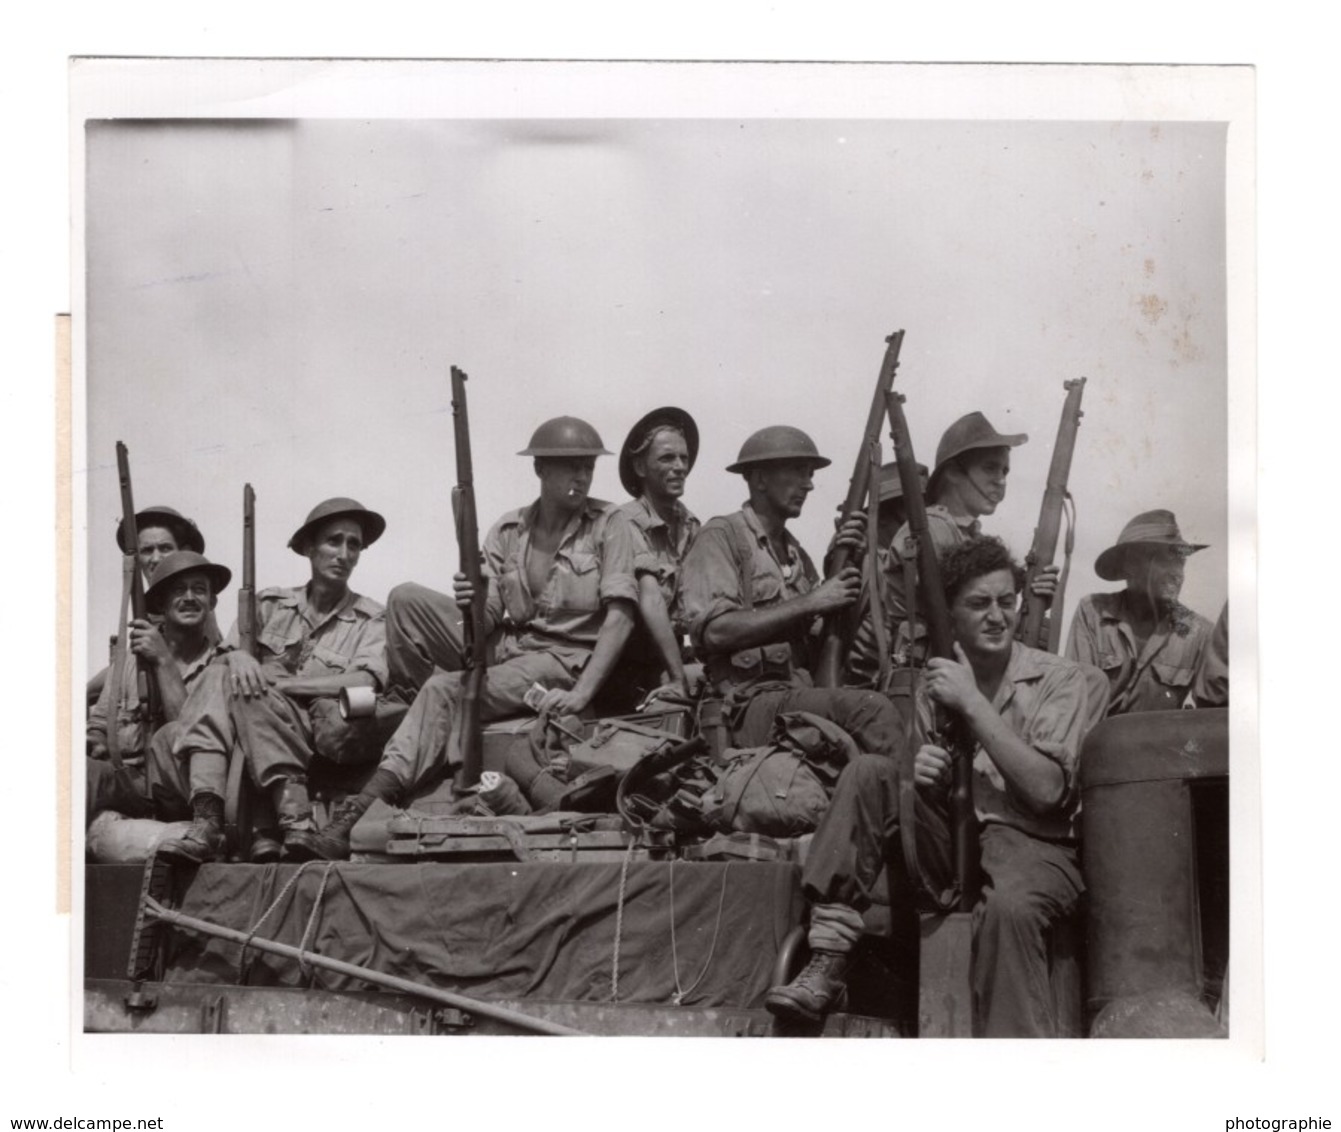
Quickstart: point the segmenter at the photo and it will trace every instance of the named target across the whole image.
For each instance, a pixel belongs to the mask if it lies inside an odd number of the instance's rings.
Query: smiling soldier
[[[129,627],[129,651],[120,682],[107,681],[90,715],[87,730],[87,815],[90,819],[104,808],[131,814],[151,812],[167,821],[180,817],[187,808],[179,767],[170,750],[180,728],[176,724],[191,689],[219,653],[206,631],[219,593],[228,585],[232,574],[226,567],[211,563],[195,550],[179,550],[159,559],[146,592],[146,610],[154,620],[131,620]],[[157,729],[142,718],[142,705],[137,702],[136,669],[143,665],[158,687],[162,716]],[[119,774],[108,756],[108,728],[115,726],[124,768]],[[113,707],[114,686],[119,688],[119,702]]]
[[[1212,623],[1179,602],[1188,557],[1206,546],[1184,541],[1172,511],[1156,510],[1139,514],[1124,527],[1116,543],[1098,556],[1094,571],[1105,580],[1127,582],[1123,591],[1086,595],[1077,606],[1068,641],[1066,656],[1102,668],[1110,681],[1109,715],[1181,708],[1188,697],[1211,638]]]
[[[699,446],[698,429],[690,414],[671,406],[649,412],[632,427],[619,454],[620,481],[634,498],[619,509],[628,520],[634,540],[640,622],[625,651],[624,673],[638,700],[664,682],[669,690],[686,695],[693,694],[686,679],[682,648],[685,630],[679,603],[679,582],[682,561],[701,524],[682,502],[686,479],[696,460]]]
[[[193,825],[183,837],[160,845],[158,852],[198,863],[215,859],[224,853],[223,811],[229,757],[245,757],[250,780],[271,798],[279,829],[260,829],[250,852],[252,861],[275,860],[282,853],[290,859],[309,859],[316,830],[305,782],[312,754],[322,752],[322,742],[344,739],[329,729],[314,730],[313,713],[318,702],[330,709],[343,687],[384,687],[386,678],[383,606],[350,590],[349,579],[364,550],[385,532],[385,519],[350,498],[332,498],[316,506],[289,540],[289,548],[309,561],[310,579],[304,586],[264,589],[257,597],[257,658],[240,649],[237,625],[229,633],[224,661],[211,666],[187,699],[175,752],[188,766]]]

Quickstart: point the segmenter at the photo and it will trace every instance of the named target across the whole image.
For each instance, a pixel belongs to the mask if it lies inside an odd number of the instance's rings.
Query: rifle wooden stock
[[[1044,568],[1052,564],[1055,556],[1063,511],[1068,496],[1067,485],[1082,412],[1080,407],[1086,377],[1064,382],[1066,396],[1048,474],[1046,487],[1032,545],[1025,561],[1026,573],[1019,624],[1016,639],[1030,647],[1055,650],[1059,638],[1064,594],[1061,585],[1051,602],[1032,593],[1032,583]],[[1048,613],[1050,608],[1054,611],[1050,627]]]
[[[130,619],[141,620],[147,617],[144,586],[138,563],[138,527],[134,504],[128,450],[124,443],[116,441],[116,450],[122,512],[123,540],[127,547],[122,572],[129,571],[130,601]],[[137,694],[147,716],[147,721],[151,729],[161,713],[159,689],[155,680],[137,662]],[[123,654],[129,650],[128,626],[123,622],[119,628]],[[112,677],[119,681],[121,673],[117,672]]]
[[[930,535],[925,503],[911,439],[903,409],[904,396],[892,391],[887,398],[888,413],[897,466],[903,490],[908,524],[916,549],[918,607],[927,629],[932,656],[955,659],[953,634],[936,549]],[[953,856],[960,911],[970,911],[977,897],[979,856],[972,791],[972,746],[958,717],[950,717],[939,728],[942,743],[952,754],[953,775],[950,802]]]
[[[479,702],[487,663],[486,655],[487,635],[486,622],[487,582],[483,575],[474,489],[468,412],[465,385],[468,376],[456,366],[451,366],[451,383],[457,483],[452,495],[461,570],[472,586],[473,597],[468,610],[463,611],[463,631],[465,647],[465,669],[460,706],[460,739],[463,764],[460,785],[471,786],[478,783],[482,769],[482,734]]]
[[[243,544],[242,583],[238,593],[238,632],[240,648],[251,656],[256,656],[258,630],[255,579],[255,494],[251,485],[247,482],[244,486],[243,501]]]
[[[893,388],[904,331],[900,330],[885,338],[887,346],[881,365],[861,444],[858,451],[846,498],[842,507],[840,521],[845,521],[852,515],[862,511],[872,484],[870,449],[879,444],[882,423],[886,413],[886,397]],[[814,674],[816,683],[819,687],[836,687],[840,684],[843,655],[851,639],[860,610],[854,607],[830,614],[826,619],[822,643]],[[830,576],[838,573],[852,563],[851,549],[840,545],[831,557]]]

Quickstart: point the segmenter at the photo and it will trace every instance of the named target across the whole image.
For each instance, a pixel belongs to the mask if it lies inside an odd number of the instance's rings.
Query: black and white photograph
[[[683,1066],[724,1037],[745,1069],[963,1057],[1028,1067],[1177,1052],[1192,1064],[1262,1056],[1264,982],[1257,656],[1254,79],[1251,67],[124,59],[71,61],[70,620],[68,807],[74,1056],[118,1068],[171,1039],[181,1058],[251,1068],[282,1050],[300,1067],[402,1050],[415,1063],[461,1055],[476,1075],[542,1036],[594,1036],[622,1068],[656,1049]]]

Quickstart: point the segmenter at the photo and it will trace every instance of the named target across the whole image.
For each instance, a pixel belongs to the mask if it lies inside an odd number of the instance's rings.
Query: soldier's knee
[[[1034,934],[1041,935],[1051,923],[1053,912],[1047,899],[1040,893],[1021,886],[989,889],[979,910],[979,917],[984,927],[1008,931],[1015,935]]]
[[[424,604],[426,600],[434,591],[420,584],[412,582],[405,582],[395,586],[388,592],[386,607],[388,615],[406,608],[413,607]]]
[[[893,777],[895,773],[895,763],[885,754],[862,753],[848,764],[848,772],[859,784],[871,784]]]

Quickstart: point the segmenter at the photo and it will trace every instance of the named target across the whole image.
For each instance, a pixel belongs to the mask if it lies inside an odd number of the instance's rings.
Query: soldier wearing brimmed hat
[[[136,511],[136,534],[132,544],[127,541],[124,519],[118,519],[115,535],[117,545],[123,555],[134,551],[146,584],[162,560],[177,551],[188,550],[203,555],[206,544],[195,522],[172,507],[157,505]],[[86,691],[88,703],[91,707],[98,700],[108,673],[104,668],[89,680]],[[217,643],[220,636],[212,611],[206,619],[205,631],[212,643]]]
[[[708,520],[683,561],[682,602],[692,641],[701,655],[712,694],[721,699],[734,746],[749,747],[767,742],[778,711],[807,711],[843,726],[863,751],[892,754],[898,740],[899,722],[891,701],[879,694],[851,689],[816,689],[810,674],[823,616],[850,606],[860,596],[861,571],[853,565],[822,581],[812,562],[785,525],[799,515],[813,486],[813,472],[830,464],[804,431],[790,426],[771,426],[749,436],[729,471],[743,475],[750,497],[740,511]],[[863,519],[853,516],[841,527],[836,540],[860,555],[865,543]]]
[[[974,411],[956,420],[941,437],[925,492],[928,534],[938,557],[981,533],[981,517],[993,514],[1005,497],[1011,449],[1027,443],[1027,434],[1000,434],[981,412]],[[909,661],[913,643],[909,633],[904,561],[909,551],[910,528],[904,523],[893,536],[882,592],[887,633],[896,660]],[[868,613],[856,637],[847,675],[856,683],[867,683],[879,665],[873,648],[876,637]],[[1042,570],[1033,588],[1040,596],[1050,596],[1055,590],[1059,568],[1050,565]]]
[[[206,631],[218,595],[230,582],[231,572],[192,550],[178,550],[162,558],[152,574],[146,596],[146,610],[155,620],[133,619],[128,626],[129,648],[119,681],[108,679],[90,715],[87,728],[87,817],[109,808],[132,814],[153,812],[166,819],[182,816],[187,807],[178,763],[170,754],[179,718],[189,691],[219,652]],[[146,720],[138,699],[136,673],[142,665],[159,689],[162,719]],[[125,770],[118,775],[108,756],[108,729],[115,727]]]
[[[664,677],[667,688],[689,695],[682,652],[685,630],[679,607],[678,584],[682,560],[702,524],[681,502],[686,480],[696,461],[699,447],[698,429],[692,417],[680,408],[664,407],[646,414],[631,428],[619,453],[620,481],[633,498],[619,509],[629,521],[635,544],[635,574],[638,581],[640,622],[626,649],[623,668],[636,688],[644,694],[655,689]]]
[[[304,586],[265,589],[257,595],[257,657],[241,650],[235,624],[225,645],[227,662],[211,666],[192,691],[183,710],[176,753],[188,766],[193,825],[183,837],[162,844],[158,852],[196,862],[214,860],[224,852],[223,809],[229,757],[245,757],[250,780],[269,797],[279,827],[260,825],[249,855],[253,861],[276,860],[282,851],[289,860],[311,859],[316,828],[306,788],[307,769],[314,753],[333,753],[348,740],[339,728],[336,700],[343,688],[386,686],[383,606],[350,590],[349,579],[365,548],[379,540],[386,527],[383,517],[350,498],[336,497],[316,505],[287,542],[291,550],[308,560],[310,578]]]
[[[634,625],[637,588],[634,576],[634,546],[628,523],[614,505],[588,496],[597,457],[609,454],[593,426],[575,417],[559,417],[541,424],[519,455],[530,456],[541,487],[537,501],[504,515],[487,534],[482,549],[488,591],[485,621],[493,652],[479,700],[480,718],[485,721],[517,714],[530,708],[557,715],[583,712],[607,685]],[[460,765],[460,746],[454,731],[461,694],[461,664],[446,655],[448,671],[437,671],[423,683],[363,792],[345,801],[312,845],[326,859],[348,858],[350,830],[375,799],[395,802]],[[464,573],[454,578],[454,600],[442,597],[438,609],[457,624],[475,594]],[[546,690],[537,704],[529,705],[526,697],[535,684]],[[451,646],[459,656],[462,646],[458,629]],[[420,608],[433,615],[427,602]]]
[[[1161,509],[1141,513],[1125,525],[1116,543],[1099,554],[1094,570],[1103,580],[1126,582],[1124,591],[1086,595],[1077,606],[1067,646],[1067,656],[1103,668],[1111,685],[1108,715],[1179,708],[1187,698],[1211,636],[1211,622],[1179,602],[1187,558],[1206,546],[1184,540],[1173,512]]]

